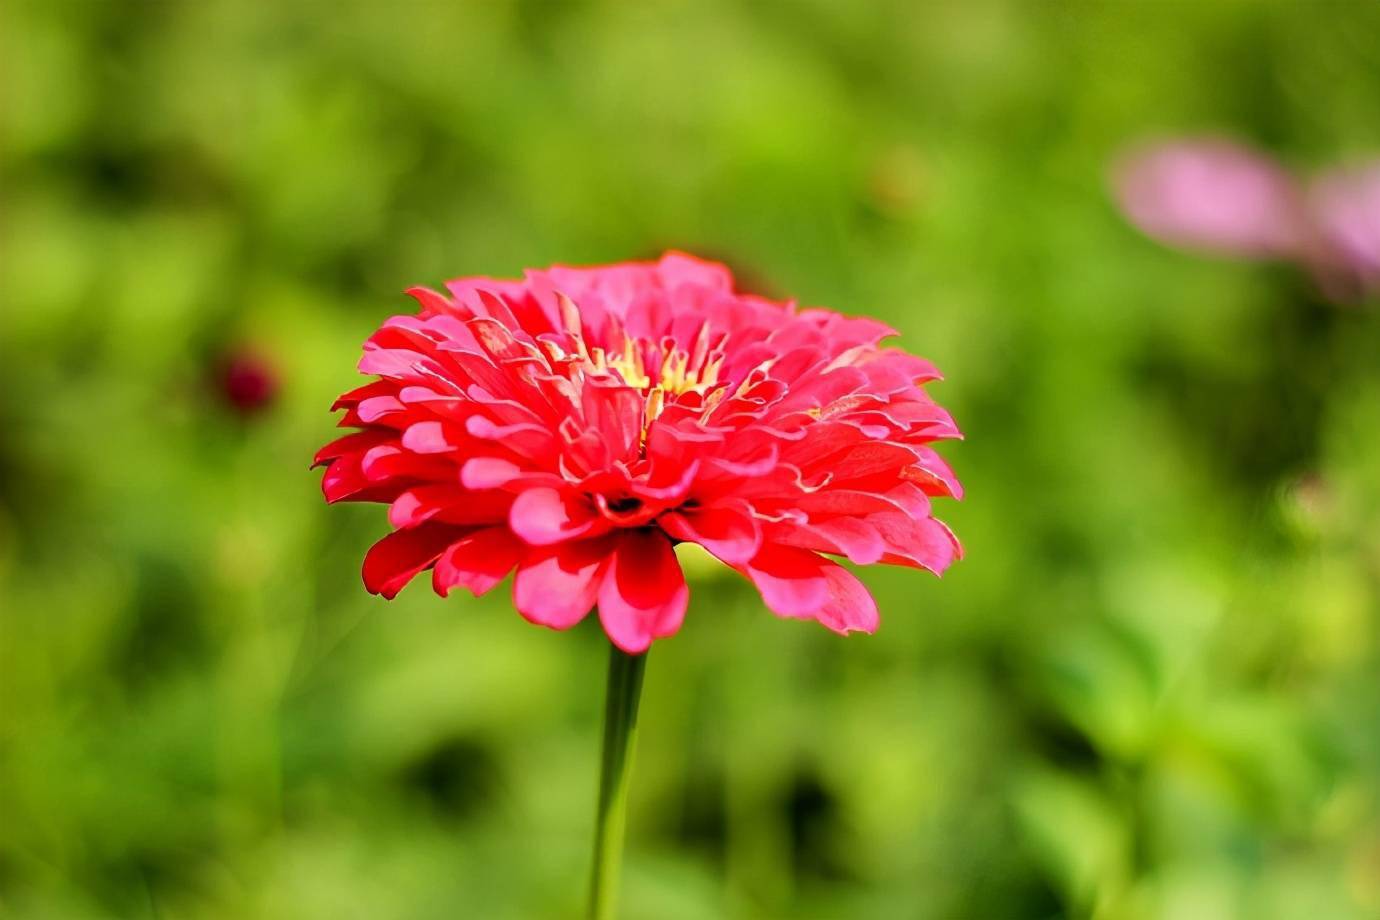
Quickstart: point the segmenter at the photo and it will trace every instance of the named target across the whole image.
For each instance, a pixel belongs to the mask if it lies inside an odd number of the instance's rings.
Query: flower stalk
[[[646,654],[629,655],[610,642],[602,750],[587,920],[610,920],[614,917],[626,819],[627,795]]]

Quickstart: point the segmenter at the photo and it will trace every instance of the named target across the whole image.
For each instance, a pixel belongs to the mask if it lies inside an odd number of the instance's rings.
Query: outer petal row
[[[767,607],[780,616],[791,618],[814,619],[835,632],[844,634],[854,631],[875,632],[879,619],[875,601],[862,583],[850,572],[838,564],[811,551],[785,546],[769,546],[749,563],[739,568],[759,590]]]
[[[688,603],[688,588],[668,536],[652,528],[630,529],[592,539],[567,541],[551,546],[530,547],[504,526],[463,527],[427,522],[410,529],[395,531],[373,546],[366,555],[362,576],[369,591],[391,599],[419,572],[433,566],[433,587],[442,597],[458,585],[479,596],[495,587],[516,567],[513,589],[514,606],[526,620],[561,631],[579,623],[598,602],[601,624],[611,640],[623,650],[633,655],[645,651],[654,639],[672,635],[681,627]]]

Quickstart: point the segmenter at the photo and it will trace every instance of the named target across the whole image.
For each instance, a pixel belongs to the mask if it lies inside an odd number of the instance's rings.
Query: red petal
[[[631,387],[587,382],[582,391],[582,407],[586,424],[597,433],[614,459],[622,459],[638,446],[642,434],[645,398],[640,390]]]
[[[449,461],[440,458],[420,455],[402,449],[394,443],[386,443],[370,449],[361,459],[360,466],[365,477],[374,483],[402,480],[405,486],[427,481],[446,482],[454,481],[456,475],[455,468]]]
[[[481,525],[505,522],[511,498],[508,494],[489,491],[477,492],[465,489],[457,485],[434,484],[414,487],[400,494],[393,502],[389,512],[389,522],[395,529],[406,529],[435,518],[446,523],[464,525]]]
[[[599,591],[599,616],[606,632],[615,645],[629,654],[638,654],[646,650],[654,639],[674,634],[680,627],[688,604],[688,589],[671,544],[665,535],[655,530],[639,529],[622,531]]]
[[[465,535],[469,529],[437,524],[426,524],[416,528],[392,533],[375,544],[367,553],[362,568],[363,581],[370,592],[391,599],[418,573],[432,564],[449,545]]]
[[[917,445],[912,448],[916,453],[918,461],[915,465],[903,470],[901,475],[904,479],[916,482],[927,495],[946,496],[961,499],[963,495],[962,487],[950,467],[932,448]]]
[[[415,286],[407,289],[405,293],[415,299],[422,309],[422,314],[450,314],[456,312],[455,308],[449,299],[435,291],[422,286]]]
[[[365,430],[345,435],[332,441],[320,449],[314,456],[313,468],[339,457],[366,450],[392,437],[392,432],[375,430]]]
[[[504,579],[517,563],[522,549],[521,543],[502,525],[478,531],[451,545],[436,562],[433,574],[433,587],[437,594],[445,598],[451,588],[460,585],[477,597],[487,592]]]
[[[358,364],[360,373],[420,383],[426,383],[432,376],[443,375],[440,365],[433,359],[414,351],[403,349],[374,349],[365,352]]]
[[[395,393],[397,388],[394,383],[387,381],[373,381],[345,393],[338,397],[331,407],[332,411],[342,408],[354,406],[365,399],[375,396]]]

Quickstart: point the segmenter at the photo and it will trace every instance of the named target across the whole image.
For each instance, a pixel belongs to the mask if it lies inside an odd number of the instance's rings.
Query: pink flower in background
[[[1327,293],[1342,299],[1354,299],[1368,293],[1380,292],[1380,161],[1354,170],[1337,170],[1320,176],[1311,186],[1309,200],[1316,225],[1317,243],[1313,257],[1321,280]]]
[[[1244,256],[1287,256],[1299,250],[1302,203],[1294,178],[1269,157],[1228,141],[1210,139],[1169,143],[1146,148],[1125,159],[1116,172],[1116,187],[1122,208],[1133,223],[1151,237],[1170,245]]]
[[[767,607],[779,616],[814,619],[839,633],[876,629],[877,605],[855,576],[825,555],[943,572],[960,552],[952,532],[931,516],[931,497],[959,497],[960,485],[930,443],[961,436],[951,418],[922,388],[940,375],[931,364],[878,343],[895,332],[878,322],[737,293],[725,267],[672,252],[657,262],[531,271],[520,281],[467,278],[450,281],[446,295],[421,287],[408,291],[422,307],[418,315],[392,317],[366,343],[360,371],[380,378],[339,398],[343,426],[358,429],[319,451],[326,499],[387,502],[394,531],[373,546],[363,564],[368,590],[391,597],[424,569],[441,596],[458,586],[482,595],[514,571],[513,598],[517,611],[534,623],[565,630],[582,620],[597,603],[602,627],[617,646],[633,655],[680,628],[689,593],[672,545],[694,541],[755,584]]]
[[[1186,139],[1145,146],[1122,160],[1114,171],[1114,188],[1125,216],[1147,235],[1174,247],[1248,258],[1270,258],[1294,261],[1312,272],[1325,294],[1337,300],[1356,300],[1380,292],[1380,161],[1354,170],[1335,170],[1306,182],[1264,153],[1224,139]]]

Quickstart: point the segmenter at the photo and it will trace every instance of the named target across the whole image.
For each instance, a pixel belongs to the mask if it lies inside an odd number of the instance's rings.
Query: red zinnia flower
[[[595,605],[610,640],[633,655],[680,628],[689,594],[672,545],[682,541],[697,543],[753,582],[768,608],[782,617],[811,618],[840,633],[877,627],[876,604],[858,579],[824,553],[862,564],[900,564],[942,573],[960,552],[952,532],[931,516],[930,497],[960,495],[959,483],[929,443],[961,436],[950,416],[921,389],[940,374],[927,362],[877,343],[895,332],[879,322],[736,293],[726,268],[672,252],[657,262],[531,271],[520,282],[466,277],[448,283],[450,297],[422,287],[408,291],[422,306],[418,315],[392,317],[367,341],[359,370],[380,378],[339,398],[343,427],[359,428],[319,451],[326,499],[389,502],[392,533],[370,548],[362,569],[367,589],[391,598],[416,574],[431,567],[437,594],[459,585],[481,595],[514,571],[515,608],[531,622],[562,630],[580,622]]]

